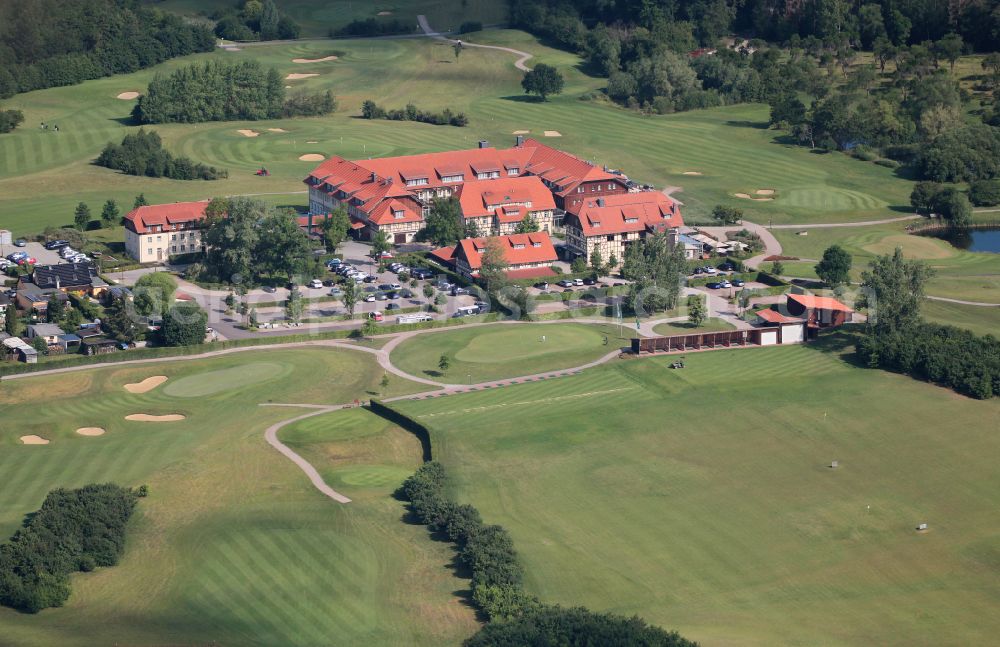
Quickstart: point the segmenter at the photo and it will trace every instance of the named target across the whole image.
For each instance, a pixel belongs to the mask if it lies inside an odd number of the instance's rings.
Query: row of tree
[[[869,313],[865,336],[857,345],[857,355],[869,366],[896,371],[945,386],[972,397],[984,399],[1000,394],[1000,340],[991,335],[980,337],[960,328],[927,323],[920,317],[920,307],[924,297],[926,283],[935,272],[922,261],[904,259],[901,248],[897,248],[893,254],[876,257],[862,276],[866,290]]]
[[[243,0],[238,7],[222,9],[209,16],[216,21],[214,32],[220,38],[237,41],[272,40],[285,40],[298,39],[300,32],[300,26],[287,15],[281,12],[273,0]]]
[[[667,232],[658,232],[626,247],[621,271],[622,277],[630,282],[629,292],[626,298],[626,306],[636,315],[665,311],[676,307],[681,293],[682,280],[687,274],[687,264],[682,245],[671,245]]]
[[[180,180],[214,180],[228,177],[228,171],[192,161],[186,157],[175,157],[163,148],[160,136],[154,131],[146,131],[140,127],[138,132],[126,135],[120,144],[109,142],[95,161],[97,165],[121,171],[131,175],[153,177],[164,177]]]
[[[330,91],[314,95],[298,95],[286,100],[284,82],[276,69],[263,67],[259,62],[250,60],[233,63],[213,62],[180,68],[167,75],[157,74],[149,84],[147,92],[140,96],[131,114],[138,123],[195,123],[208,121],[255,120],[327,114],[336,110],[337,104]]]
[[[929,216],[935,214],[946,220],[951,227],[960,229],[965,228],[970,224],[973,215],[972,206],[968,197],[961,191],[953,187],[946,187],[935,182],[922,181],[915,184],[910,197],[911,205],[919,213],[923,213]]]
[[[686,647],[694,645],[675,633],[649,626],[637,618],[627,619],[611,615],[595,614],[583,608],[566,609],[544,604],[524,591],[522,582],[524,572],[509,533],[501,525],[485,525],[478,510],[472,505],[458,503],[447,494],[445,470],[439,462],[427,462],[402,484],[397,494],[407,500],[415,517],[433,531],[442,533],[458,547],[460,559],[471,572],[473,601],[492,622],[467,641],[467,645],[578,644],[635,644]],[[443,355],[439,368],[448,369],[447,357]]]
[[[133,512],[138,496],[145,496],[145,485],[135,491],[112,484],[93,484],[75,490],[59,489],[50,492],[39,510],[32,514],[8,542],[0,546],[0,604],[30,613],[36,613],[45,608],[61,606],[70,595],[70,574],[78,571],[89,572],[98,567],[116,565],[124,549],[127,523]]]
[[[0,3],[0,99],[16,93],[56,86],[69,85],[118,73],[128,73],[152,66],[170,58],[214,49],[215,37],[207,26],[188,22],[173,14],[157,11],[132,0],[10,0]]]
[[[439,113],[420,110],[414,104],[409,103],[402,109],[386,109],[377,105],[373,100],[365,100],[362,105],[362,117],[366,119],[383,119],[401,121],[413,121],[437,125],[447,125],[463,127],[469,123],[465,114],[460,112],[456,113],[448,108]]]

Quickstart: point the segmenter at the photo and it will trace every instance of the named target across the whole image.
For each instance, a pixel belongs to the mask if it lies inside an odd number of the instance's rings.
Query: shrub
[[[163,149],[161,139],[157,133],[140,129],[137,133],[125,135],[120,145],[109,142],[96,160],[97,165],[117,170],[130,175],[152,177],[164,177],[181,180],[214,180],[228,177],[228,171],[194,162],[186,157],[173,157],[171,153]]]
[[[864,161],[872,161],[876,160],[878,156],[876,152],[864,146],[859,145],[852,150],[851,155],[855,158]]]
[[[982,180],[971,183],[968,194],[970,201],[977,206],[993,206],[1000,205],[1000,179],[994,179],[992,180]]]
[[[875,164],[888,168],[893,169],[899,168],[901,165],[900,163],[894,160],[890,159],[883,159],[885,158],[875,160]]]
[[[361,116],[366,119],[384,119],[398,121],[413,121],[437,125],[449,125],[459,127],[464,127],[469,123],[465,113],[455,113],[448,108],[440,113],[424,112],[411,103],[402,109],[386,109],[379,106],[372,100],[363,101]]]

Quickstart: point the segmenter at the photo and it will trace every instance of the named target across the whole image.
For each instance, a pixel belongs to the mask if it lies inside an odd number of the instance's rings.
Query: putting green
[[[170,383],[163,390],[164,394],[175,397],[190,398],[211,395],[283,377],[289,374],[293,368],[285,363],[253,362],[241,366],[191,375]]]
[[[334,474],[335,480],[350,486],[361,487],[374,487],[397,486],[412,474],[411,470],[397,466],[387,465],[355,465],[339,469]]]
[[[929,237],[900,234],[886,237],[875,243],[863,246],[865,250],[875,254],[892,254],[897,246],[902,248],[904,256],[911,259],[930,259],[934,260],[950,258],[955,255],[955,248],[944,241]]]

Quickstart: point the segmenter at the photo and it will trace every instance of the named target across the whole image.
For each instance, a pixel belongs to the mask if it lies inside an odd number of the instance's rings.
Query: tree
[[[732,225],[740,223],[742,220],[744,215],[742,210],[738,208],[721,205],[717,205],[713,210],[712,214],[714,219],[725,225]]]
[[[942,186],[935,182],[922,181],[915,184],[911,192],[910,199],[911,205],[917,213],[924,213],[929,216],[932,212],[933,207],[938,194],[942,190]]]
[[[505,257],[504,250],[498,238],[488,238],[481,259],[479,274],[484,283],[489,294],[495,295],[507,284],[506,272],[510,266]]]
[[[254,271],[257,276],[266,274],[282,276],[290,280],[296,275],[307,272],[312,257],[310,243],[305,233],[297,224],[295,214],[284,210],[279,210],[269,214],[257,224],[259,235],[258,243],[253,253]]]
[[[302,295],[298,288],[293,288],[290,292],[285,307],[285,314],[287,319],[293,323],[298,324],[301,320],[303,312],[304,306]]]
[[[138,334],[138,329],[129,311],[129,305],[124,297],[115,297],[105,310],[101,322],[103,331],[109,336],[121,342],[130,344],[134,342]]]
[[[256,308],[250,308],[248,315],[248,326],[250,329],[254,329],[258,328],[258,316],[259,318],[258,312]]]
[[[608,260],[608,269],[615,269],[618,265],[618,259],[615,253],[612,252]]]
[[[338,245],[346,239],[350,226],[350,220],[347,212],[342,206],[331,212],[327,218],[321,223],[321,229],[324,240],[331,251],[335,251]]]
[[[77,330],[83,322],[83,315],[77,308],[72,308],[67,311],[63,320],[64,328],[67,332],[72,332]]]
[[[378,326],[374,319],[370,317],[366,317],[361,326],[361,333],[364,337],[371,338],[378,332]]]
[[[202,344],[206,334],[207,314],[194,301],[183,301],[175,304],[164,316],[160,332],[162,343],[166,346],[186,346]]]
[[[226,307],[226,313],[228,314],[234,311],[237,301],[235,294],[231,290],[224,299],[224,303]]]
[[[784,272],[784,265],[780,260],[776,260],[772,262],[771,274],[775,276],[781,276]]]
[[[49,322],[58,324],[64,318],[66,306],[63,300],[58,298],[63,295],[54,292],[49,298],[47,305],[47,318]]]
[[[798,97],[793,93],[787,93],[772,99],[770,110],[770,124],[775,127],[780,128],[788,128],[803,123],[806,118],[806,107]]]
[[[590,259],[591,265],[595,273],[599,276],[603,275],[605,269],[603,259],[601,252],[600,245],[595,243],[592,250]]]
[[[79,202],[74,213],[74,225],[77,230],[82,231],[86,230],[89,224],[91,217],[91,212],[89,206],[82,202]]]
[[[688,312],[688,320],[693,327],[697,328],[703,325],[707,317],[707,312],[705,295],[697,294],[689,295],[687,302]]]
[[[821,261],[815,266],[815,270],[820,279],[826,284],[831,287],[848,284],[849,280],[849,274],[852,264],[852,256],[840,246],[835,244],[825,250]]]
[[[438,364],[438,369],[442,372],[447,371],[450,366],[450,360],[446,354],[442,354],[439,359]]]
[[[101,220],[103,228],[110,228],[120,223],[121,217],[120,211],[115,200],[110,199],[105,202],[101,215]]]
[[[934,271],[922,261],[905,259],[901,248],[897,247],[892,255],[877,256],[869,265],[869,269],[862,273],[862,282],[866,291],[869,308],[868,329],[878,334],[906,331],[920,322],[920,307],[923,300],[926,282],[934,275]]]
[[[584,256],[577,256],[571,263],[570,267],[571,271],[575,274],[579,274],[585,272],[587,268],[587,262]]]
[[[972,206],[965,194],[953,188],[946,188],[939,192],[934,198],[934,210],[947,220],[950,227],[961,229],[968,226],[972,218]]]
[[[546,64],[540,63],[532,70],[525,73],[521,84],[525,93],[538,95],[544,102],[549,95],[559,94],[563,91],[564,80],[560,72],[556,68]]]
[[[463,236],[465,221],[458,198],[451,196],[447,198],[439,198],[434,201],[428,214],[425,219],[425,225],[420,234],[421,239],[425,240],[439,247],[456,244]]]
[[[140,193],[134,200],[133,205],[133,209],[136,209],[142,206],[146,206],[149,204],[144,195],[144,193]]]
[[[353,318],[356,306],[359,296],[359,290],[357,285],[352,279],[348,279],[343,288],[343,292],[341,296],[342,301],[349,314],[350,318]]]
[[[206,208],[206,218],[202,236],[206,249],[205,264],[217,280],[240,284],[252,284],[256,275],[254,254],[260,240],[260,229],[259,224],[271,210],[263,201],[246,198],[217,198],[212,200]]]
[[[1000,53],[994,52],[985,56],[981,62],[981,67],[989,73],[989,78],[990,84],[995,88],[1000,86]]]
[[[133,305],[137,313],[143,316],[162,315],[171,307],[177,286],[176,280],[169,274],[165,272],[154,272],[140,276],[133,287]]]
[[[520,234],[533,233],[539,231],[539,225],[533,214],[529,212],[518,224],[515,233]]]
[[[386,371],[382,377],[380,382],[381,392],[384,396],[384,394],[390,384],[390,380],[388,375]]]
[[[279,12],[273,0],[263,0],[261,8],[259,23],[260,29],[260,40],[272,40],[279,37]]]
[[[1000,179],[976,181],[970,184],[969,193],[969,198],[971,202],[977,206],[995,206],[1000,205]]]
[[[379,229],[372,238],[372,253],[375,259],[381,262],[383,253],[387,252],[391,249],[391,245],[385,232],[381,229]]]
[[[934,44],[932,48],[937,56],[949,62],[951,71],[953,74],[955,64],[962,54],[965,45],[962,38],[958,34],[950,33]]]
[[[423,287],[422,292],[425,298],[430,299],[434,294],[434,290],[433,286],[426,282]]]
[[[47,354],[48,350],[48,344],[44,337],[36,336],[31,339],[30,344],[38,353],[43,354]]]
[[[23,329],[22,322],[18,312],[14,303],[10,303],[6,306],[5,315],[5,332],[12,337],[19,337]]]

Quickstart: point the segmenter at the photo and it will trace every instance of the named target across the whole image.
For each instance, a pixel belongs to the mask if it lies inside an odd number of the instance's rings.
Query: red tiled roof
[[[518,270],[511,270],[506,272],[505,275],[511,279],[522,279],[539,278],[557,276],[557,274],[550,266],[542,266],[544,267],[526,268]]]
[[[454,256],[456,250],[456,246],[446,246],[429,252],[430,255],[447,264],[452,264]]]
[[[531,204],[530,211],[555,210],[555,204],[551,193],[537,177],[526,176],[522,177],[466,182],[461,186],[458,195],[463,215],[467,218],[480,217],[492,215],[497,207]],[[521,213],[516,219],[520,220],[525,214]]]
[[[490,238],[470,238],[462,239],[455,251],[454,256],[463,258],[472,270],[477,270],[481,265],[481,255],[486,250],[488,240],[499,241],[506,260],[512,270],[517,270],[522,265],[541,263],[554,263],[557,259],[557,255],[548,234],[544,231],[527,234],[515,234]]]
[[[199,221],[205,218],[205,209],[209,203],[207,200],[194,202],[179,202],[166,204],[142,206],[132,210],[125,216],[126,224],[131,224],[134,231],[143,232],[148,228],[156,225],[165,226],[186,223],[194,221]]]
[[[580,206],[577,214],[567,214],[566,222],[580,227],[586,237],[593,236],[683,226],[683,219],[676,202],[661,192],[655,191],[620,194],[588,199]]]
[[[806,308],[833,311],[838,311],[851,313],[855,311],[835,298],[822,296],[793,294],[789,294],[787,298],[801,305]]]
[[[798,318],[790,317],[786,316],[775,310],[765,309],[754,313],[760,318],[771,323],[801,322],[802,320]]]
[[[586,181],[607,180],[621,181],[619,177],[606,171],[601,168],[565,152],[553,148],[533,139],[526,139],[522,147],[532,150],[529,163],[523,170],[535,175],[539,175],[558,185],[555,192],[565,194],[569,192],[582,182]]]

